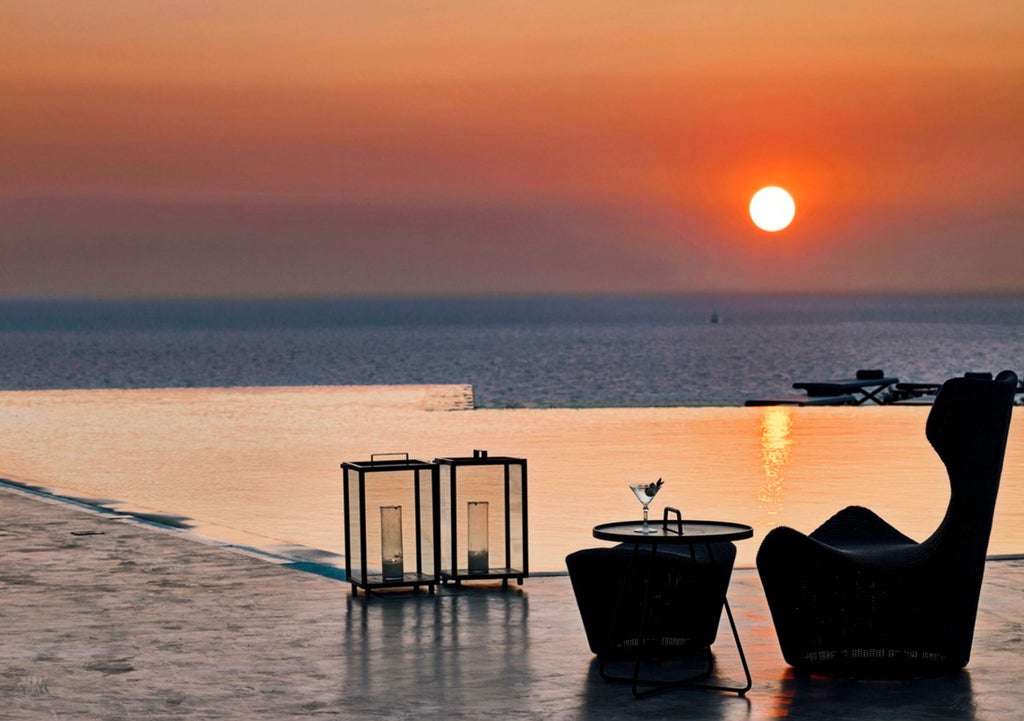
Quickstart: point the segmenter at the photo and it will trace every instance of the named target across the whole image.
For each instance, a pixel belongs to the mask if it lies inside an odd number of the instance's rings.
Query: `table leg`
[[[642,605],[638,635],[638,640],[632,678],[632,690],[634,697],[639,698],[638,688],[640,667],[642,662],[643,648],[646,637],[647,616],[654,565],[656,559],[657,545],[651,543],[651,553],[649,557]]]
[[[641,698],[669,688],[680,687],[687,687],[732,692],[742,696],[752,687],[752,679],[732,612],[726,595],[723,602],[734,640],[745,675],[745,682],[743,686],[733,686],[699,682],[710,676],[713,664],[710,647],[707,651],[708,666],[706,671],[702,674],[677,681],[660,683],[638,693],[637,689],[636,676],[634,676],[634,685],[633,690],[635,698]],[[710,563],[714,564],[714,558],[711,544],[705,544]],[[696,563],[696,556],[691,545],[691,562]]]
[[[633,696],[638,699],[669,689],[685,687],[733,692],[741,696],[752,688],[752,680],[733,615],[727,599],[722,599],[745,676],[745,683],[742,687],[701,682],[710,676],[713,669],[713,659],[710,648],[706,649],[706,667],[702,672],[685,678],[667,681],[640,678],[640,671],[646,635],[651,580],[658,546],[652,543],[652,547],[645,576],[645,585],[638,636],[638,642],[631,677],[614,676],[606,671],[606,662],[602,659],[599,664],[599,673],[605,681],[631,683]],[[622,604],[638,552],[640,544],[636,544],[624,574],[622,587],[609,629],[609,639],[614,638],[615,625],[622,608]],[[691,544],[690,549],[691,564],[697,562],[695,551]],[[709,560],[714,563],[713,553],[710,544],[706,544]]]
[[[752,679],[728,600],[725,598],[724,605],[745,675],[745,684],[741,686],[732,686],[716,684],[699,683],[689,680],[667,684],[665,687],[678,686],[687,686],[700,689],[734,692],[742,696],[752,688]],[[638,698],[662,689],[653,689],[642,693]],[[710,661],[710,649],[709,651],[709,663]]]

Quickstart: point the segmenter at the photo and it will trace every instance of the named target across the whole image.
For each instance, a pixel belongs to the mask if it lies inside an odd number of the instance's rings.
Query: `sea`
[[[807,532],[845,504],[871,505],[911,536],[923,539],[937,525],[949,496],[944,471],[923,437],[927,406],[743,407],[746,399],[792,394],[793,381],[852,377],[858,369],[879,369],[906,382],[936,382],[968,372],[1024,371],[1024,296],[886,297],[679,296],[675,297],[492,297],[90,301],[68,300],[0,300],[0,478],[19,488],[103,509],[115,520],[130,517],[178,528],[201,539],[283,559],[344,567],[342,464],[398,452],[421,460],[471,454],[475,450],[528,459],[530,572],[564,573],[564,556],[577,548],[595,545],[593,525],[640,515],[628,483],[665,479],[651,513],[675,506],[688,518],[748,523],[756,537],[739,543],[737,565],[751,566],[760,537],[777,524]],[[989,553],[1008,556],[1024,552],[1024,431],[1019,410],[1014,418]]]

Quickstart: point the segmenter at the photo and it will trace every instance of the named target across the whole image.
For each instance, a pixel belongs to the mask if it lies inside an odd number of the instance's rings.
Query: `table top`
[[[748,525],[730,522],[683,519],[682,524],[683,534],[678,533],[678,523],[671,519],[666,525],[662,520],[648,522],[654,533],[642,534],[636,531],[643,526],[643,521],[632,521],[605,523],[594,527],[593,534],[596,539],[630,543],[661,544],[687,544],[731,541],[747,539],[753,537],[753,528]]]

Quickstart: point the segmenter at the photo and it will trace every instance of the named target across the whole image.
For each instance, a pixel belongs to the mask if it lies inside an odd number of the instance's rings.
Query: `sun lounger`
[[[937,383],[906,383],[902,382],[894,385],[887,403],[898,405],[929,405],[933,403],[941,384]]]
[[[869,401],[880,404],[885,400],[880,394],[891,386],[899,382],[898,378],[885,376],[883,370],[858,370],[854,378],[822,381],[799,381],[793,384],[794,388],[803,390],[811,397],[832,397],[848,394],[855,395],[855,405],[861,405]]]
[[[800,381],[793,384],[793,388],[806,391],[806,396],[795,395],[761,399],[752,399],[745,402],[745,406],[765,406],[780,405],[803,406],[836,405],[861,405],[870,400],[876,403],[883,403],[883,398],[878,394],[898,382],[898,378],[885,376],[883,370],[857,370],[855,378],[820,381]]]
[[[790,406],[858,405],[858,398],[848,393],[828,396],[800,396],[796,395],[783,397],[764,399],[750,399],[745,402],[745,406],[752,407],[785,405]]]

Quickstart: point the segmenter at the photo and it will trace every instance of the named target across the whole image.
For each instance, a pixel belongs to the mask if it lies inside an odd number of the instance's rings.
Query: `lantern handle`
[[[404,457],[404,460],[409,461],[409,456],[408,452],[394,452],[392,453],[385,453],[371,454],[371,458],[370,460],[371,464],[377,462],[378,457],[390,456],[397,457]]]

